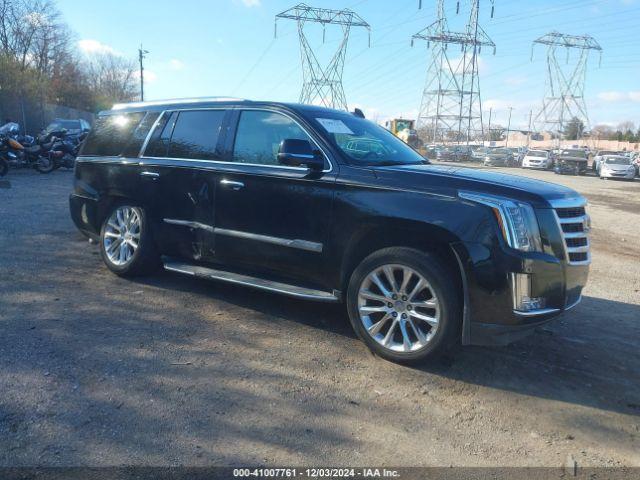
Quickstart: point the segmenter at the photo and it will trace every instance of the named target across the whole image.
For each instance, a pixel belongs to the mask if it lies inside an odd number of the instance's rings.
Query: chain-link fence
[[[57,118],[68,119],[83,119],[92,124],[95,117],[93,113],[80,110],[60,105],[37,102],[27,99],[23,100],[14,97],[10,98],[3,98],[0,94],[0,125],[10,121],[20,123],[22,132],[27,134],[34,135],[38,133],[52,121]]]

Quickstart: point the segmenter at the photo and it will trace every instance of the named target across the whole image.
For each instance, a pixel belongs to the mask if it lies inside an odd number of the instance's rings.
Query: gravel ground
[[[67,196],[71,188],[71,173],[58,171],[46,176],[27,171],[10,171],[11,188],[0,191],[0,466],[59,465],[280,465],[507,466],[562,466],[569,454],[582,466],[640,466],[640,227],[640,182],[627,183],[516,170],[518,174],[555,181],[575,188],[588,197],[594,226],[592,274],[581,305],[527,339],[503,348],[465,347],[454,356],[420,368],[402,367],[373,357],[354,336],[341,307],[303,302],[232,286],[201,281],[166,273],[140,280],[125,280],[110,274],[100,261],[98,250],[77,233],[68,215]]]

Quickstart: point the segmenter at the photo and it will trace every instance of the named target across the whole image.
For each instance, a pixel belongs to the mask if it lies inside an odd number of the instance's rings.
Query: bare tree
[[[131,60],[112,53],[103,53],[93,55],[86,63],[85,71],[87,78],[88,84],[94,95],[99,108],[110,108],[113,103],[125,101],[133,101],[137,96],[137,87],[135,74],[136,70],[135,63]]]

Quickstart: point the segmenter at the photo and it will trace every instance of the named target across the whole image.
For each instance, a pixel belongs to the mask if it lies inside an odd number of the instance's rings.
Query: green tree
[[[570,140],[577,140],[583,136],[585,127],[583,121],[577,117],[573,117],[566,125],[563,132],[565,139]]]

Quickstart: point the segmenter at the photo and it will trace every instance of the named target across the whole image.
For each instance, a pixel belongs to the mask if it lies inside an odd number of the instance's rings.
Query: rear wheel
[[[116,274],[122,276],[132,276],[145,274],[154,271],[159,265],[159,257],[151,233],[144,209],[138,206],[129,204],[119,204],[113,208],[102,225],[100,247],[102,258],[107,267]]]
[[[387,248],[374,253],[365,259],[352,274],[347,293],[347,303],[350,320],[357,334],[375,354],[392,361],[404,363],[417,362],[441,353],[454,343],[461,324],[461,302],[458,288],[451,272],[436,256],[407,248]]]

